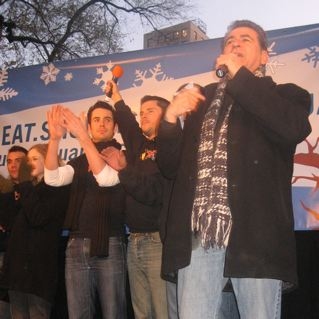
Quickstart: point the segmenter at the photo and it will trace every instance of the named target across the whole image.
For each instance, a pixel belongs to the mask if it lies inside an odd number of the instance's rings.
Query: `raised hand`
[[[127,164],[126,159],[124,152],[119,150],[116,148],[112,146],[111,146],[102,150],[100,155],[106,163],[114,169],[118,171],[119,171],[125,168]]]
[[[85,116],[83,114],[80,116],[76,116],[71,110],[67,108],[63,108],[62,112],[64,121],[64,125],[68,132],[69,132],[73,135],[81,140],[81,139],[88,138],[89,136],[87,130],[87,125]]]
[[[176,94],[168,107],[166,111],[165,118],[168,122],[176,123],[178,117],[189,113],[197,111],[199,104],[205,100],[205,97],[202,95],[197,87],[193,87],[187,88],[183,89]]]
[[[61,105],[55,105],[51,107],[51,108],[47,113],[47,117],[48,127],[51,141],[52,140],[60,140],[66,132],[66,129],[64,125],[63,114],[63,106]]]

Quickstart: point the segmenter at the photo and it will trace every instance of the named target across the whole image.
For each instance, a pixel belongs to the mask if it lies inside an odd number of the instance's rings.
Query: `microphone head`
[[[223,65],[219,66],[216,70],[216,74],[218,78],[222,78],[228,73],[228,69],[226,65]]]
[[[124,72],[123,68],[119,65],[115,65],[112,69],[113,79],[118,79],[122,76]]]

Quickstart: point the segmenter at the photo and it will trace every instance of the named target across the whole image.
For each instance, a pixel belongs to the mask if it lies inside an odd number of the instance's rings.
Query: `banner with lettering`
[[[119,64],[124,69],[124,75],[118,80],[123,98],[136,114],[138,119],[140,98],[147,94],[155,94],[170,99],[178,87],[187,82],[195,82],[203,85],[218,81],[213,70],[216,58],[220,53],[221,38],[159,48],[135,51],[32,66],[18,69],[0,69],[0,174],[7,176],[6,163],[6,155],[9,148],[15,144],[28,148],[34,144],[47,142],[48,134],[46,112],[53,104],[63,104],[78,114],[85,111],[98,100],[105,100],[103,89],[107,80],[111,79],[113,66]],[[312,133],[296,149],[294,174],[292,182],[293,200],[296,230],[313,229],[319,228],[319,119],[319,24],[268,31],[270,59],[267,68],[267,74],[273,77],[277,83],[291,82],[306,88],[312,94],[312,107],[309,116],[312,126]],[[60,155],[66,162],[82,153],[78,141],[68,133],[61,143]],[[116,137],[121,140],[120,135]]]

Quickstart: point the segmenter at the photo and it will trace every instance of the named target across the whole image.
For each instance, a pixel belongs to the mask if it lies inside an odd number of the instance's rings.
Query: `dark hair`
[[[157,105],[162,108],[163,111],[165,111],[168,106],[170,102],[164,98],[157,96],[145,95],[145,96],[141,98],[140,104],[142,104],[149,101],[156,101]]]
[[[28,152],[24,147],[16,145],[13,145],[8,151],[8,153],[15,152],[23,152],[26,156]]]
[[[95,109],[103,109],[111,111],[114,122],[115,122],[115,114],[114,110],[112,106],[106,102],[102,101],[97,101],[94,105],[90,107],[87,113],[87,119],[89,124],[91,123],[92,113]]]
[[[266,34],[262,27],[255,23],[249,20],[237,20],[233,22],[228,26],[227,31],[222,41],[222,51],[224,50],[225,44],[227,40],[229,33],[233,31],[234,29],[242,27],[246,27],[252,29],[256,32],[258,37],[259,43],[262,49],[267,51],[268,46],[268,42]]]
[[[193,87],[198,88],[199,92],[203,95],[204,95],[205,91],[203,87],[200,84],[196,83],[189,82],[182,84],[176,91],[174,96],[179,93],[179,92],[185,88],[188,89],[189,87],[187,86],[189,86]]]

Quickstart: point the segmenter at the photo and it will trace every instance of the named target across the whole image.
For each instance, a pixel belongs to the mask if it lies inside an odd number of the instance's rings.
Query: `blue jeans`
[[[178,299],[180,315],[180,319],[198,319],[202,318],[209,319],[220,319],[220,308],[222,304],[223,293],[222,291],[227,281],[223,276],[224,263],[225,257],[225,250],[215,250],[211,248],[205,251],[201,246],[193,250],[190,265],[178,271]],[[242,319],[280,319],[281,305],[281,281],[272,279],[238,278],[231,278],[232,283],[240,315]]]
[[[167,307],[166,282],[160,277],[161,268],[162,246],[158,231],[151,233],[131,233],[128,240],[128,254],[127,258],[128,264],[128,270],[132,304],[134,309],[135,319],[145,318],[160,319],[168,319]]]
[[[171,319],[179,319],[177,305],[177,284],[172,282],[166,281],[166,291],[167,295],[168,313],[168,318]]]
[[[125,292],[126,274],[125,247],[124,239],[115,237],[111,237],[109,243],[109,257],[90,257],[90,239],[86,238],[69,238],[68,245],[66,251],[66,258],[65,273],[67,296],[69,319],[89,319],[93,318],[96,311],[97,300],[99,300],[103,317],[105,319],[126,319],[126,296]]]

